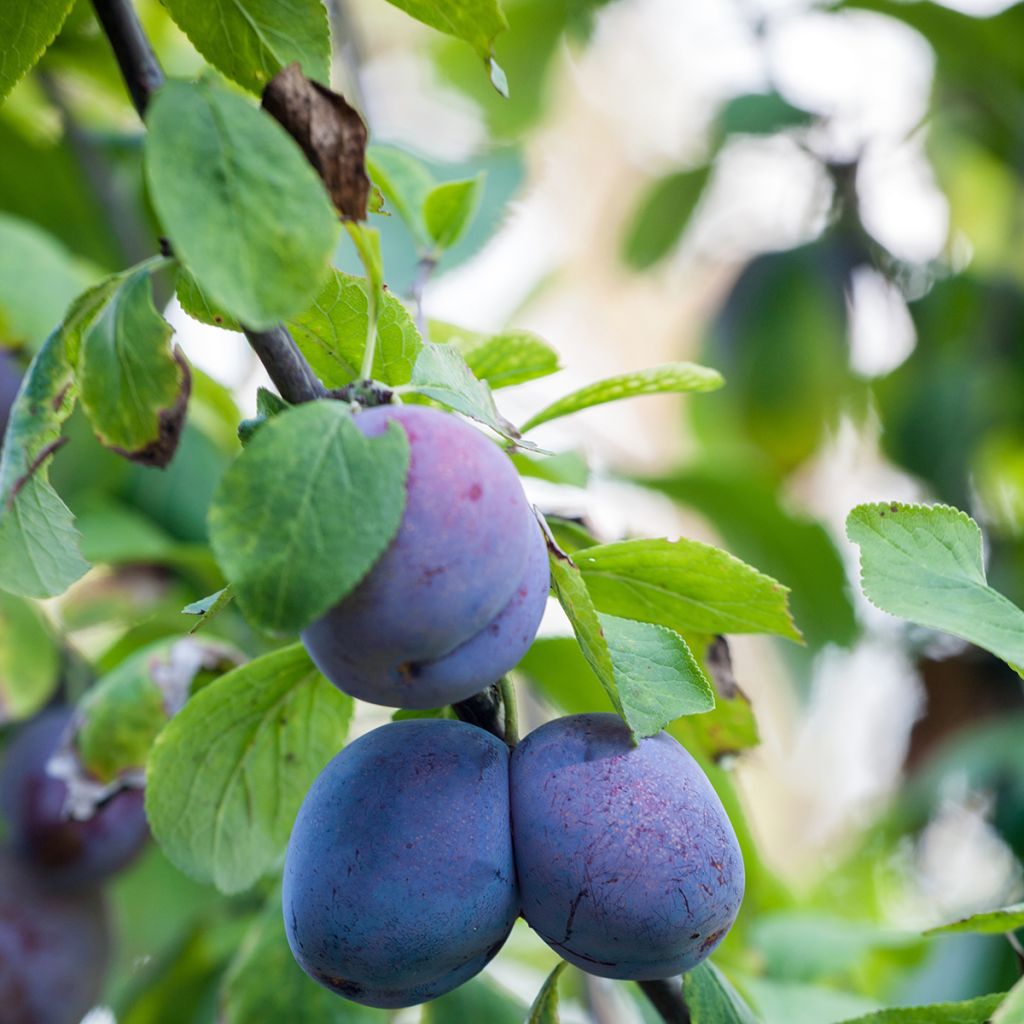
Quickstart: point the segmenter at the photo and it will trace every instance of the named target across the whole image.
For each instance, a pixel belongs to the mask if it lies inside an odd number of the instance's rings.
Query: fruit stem
[[[511,747],[515,746],[519,740],[518,707],[515,686],[508,675],[502,677],[498,685],[500,690],[504,714],[504,730],[506,743]]]
[[[691,1024],[692,1019],[684,999],[681,985],[677,978],[660,980],[640,981],[637,983],[666,1024]]]

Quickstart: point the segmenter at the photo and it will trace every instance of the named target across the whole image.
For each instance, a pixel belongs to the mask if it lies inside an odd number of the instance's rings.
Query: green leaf
[[[789,128],[809,125],[812,119],[810,114],[792,105],[776,92],[760,94],[748,94],[736,97],[728,102],[719,116],[719,123],[724,134],[744,134],[767,135]]]
[[[1024,903],[1016,903],[995,910],[977,913],[951,923],[926,930],[923,934],[928,935],[959,933],[984,934],[996,934],[1012,932],[1024,927]]]
[[[535,449],[533,444],[521,440],[519,431],[498,412],[491,392],[487,385],[474,376],[458,348],[444,344],[424,343],[414,365],[411,380],[402,390],[421,394],[484,424],[507,439],[523,447]]]
[[[367,148],[365,160],[367,170],[372,180],[409,229],[420,248],[427,248],[431,240],[424,218],[424,203],[435,184],[432,174],[420,160],[405,151],[390,146],[372,145]]]
[[[565,961],[560,961],[549,974],[532,1005],[527,1020],[527,1024],[559,1024],[559,1015],[558,982],[567,965]]]
[[[763,976],[745,976],[742,981],[744,992],[768,1024],[819,1024],[844,1020],[852,1015],[868,1013],[881,1009],[881,1002],[827,985],[785,981]]]
[[[756,1024],[759,1020],[721,972],[708,960],[695,969],[684,975],[682,984],[684,997],[694,1024]]]
[[[83,767],[91,779],[106,783],[130,773],[141,773],[145,768],[149,752],[158,734],[185,703],[194,688],[198,689],[237,664],[240,659],[236,652],[221,644],[182,639],[170,642],[163,639],[131,655],[89,689],[79,703],[79,726],[74,743]]]
[[[1024,1024],[1024,981],[1018,981],[1006,995],[1005,998],[991,1018],[991,1024]]]
[[[714,696],[709,683],[682,638],[668,629],[648,623],[631,621],[597,613],[580,572],[572,562],[563,556],[551,554],[552,586],[569,619],[583,656],[601,683],[613,706],[637,739],[652,735],[679,716],[707,711],[714,707]]]
[[[204,57],[227,76],[252,91],[259,92],[280,69],[293,62],[299,62],[305,75],[329,86],[331,42],[326,7],[319,0],[213,0],[164,0],[170,15]]]
[[[602,614],[598,614],[612,661],[617,689],[623,706],[626,720],[635,735],[642,737],[655,734],[676,718],[711,711],[715,706],[714,690],[683,638],[664,626]]]
[[[250,886],[277,863],[286,846],[296,812],[315,777],[343,743],[352,711],[352,700],[320,676],[299,643],[257,659],[229,673],[197,693],[162,731],[151,752],[147,772],[146,811],[153,833],[168,857],[184,872],[201,880],[211,880],[223,892],[238,892]]]
[[[512,329],[488,336],[438,321],[430,321],[430,335],[435,342],[453,344],[459,348],[473,374],[494,389],[510,386],[551,374],[560,369],[557,353],[544,340],[530,332]]]
[[[371,1009],[343,999],[311,979],[299,968],[287,943],[279,900],[274,898],[265,913],[258,918],[224,977],[220,1000],[223,1024],[249,1024],[258,1020],[287,1022],[293,1024],[385,1024],[390,1017],[386,1011]]]
[[[674,172],[653,182],[641,197],[622,242],[622,258],[626,264],[636,270],[644,270],[657,263],[667,255],[683,233],[704,191],[711,167],[705,166],[696,169]]]
[[[323,401],[297,406],[267,421],[226,472],[213,499],[209,520],[212,548],[248,619],[269,631],[297,631],[327,611],[357,585],[390,543],[401,523],[410,446],[404,432],[394,424],[380,438],[366,438],[356,427],[347,408],[339,402]]]
[[[423,1005],[421,1024],[453,1024],[457,1022],[486,1022],[490,1024],[522,1024],[527,1008],[514,996],[485,975],[480,975],[437,999]]]
[[[294,141],[274,119],[236,95],[208,82],[192,84],[172,80],[162,87],[148,108],[144,163],[152,204],[175,250],[214,304],[252,328],[267,328],[309,306],[327,274],[338,234],[338,220],[319,178]]]
[[[789,508],[781,499],[774,481],[752,464],[718,459],[687,469],[671,477],[642,483],[656,488],[707,517],[730,550],[744,560],[790,585],[792,611],[810,648],[817,650],[828,643],[849,646],[858,633],[845,567],[830,534],[822,524]]]
[[[844,1024],[987,1024],[992,1014],[1003,998],[1003,993],[979,997],[961,1002],[933,1004],[922,1006],[885,1009],[846,1021]]]
[[[664,539],[633,540],[585,548],[573,554],[597,608],[607,613],[657,623],[681,632],[716,633],[766,633],[780,635],[801,643],[802,638],[788,610],[788,589],[722,550],[697,541],[682,538],[675,541]]]
[[[173,329],[154,308],[149,270],[141,269],[125,278],[92,324],[84,331],[79,353],[77,378],[82,406],[101,443],[139,460],[167,464],[176,446],[177,431],[168,439],[166,427],[176,419],[180,430],[185,372],[168,346]]]
[[[480,173],[475,178],[442,183],[431,190],[424,200],[423,216],[427,231],[435,249],[439,251],[447,250],[456,244],[464,234],[480,203],[483,191],[484,174]]]
[[[1024,612],[986,583],[981,529],[965,512],[943,505],[907,505],[894,502],[856,506],[847,517],[847,534],[861,549],[861,585],[867,598],[883,611],[930,628],[952,633],[989,651],[1016,667],[1024,664]]]
[[[301,350],[326,387],[337,388],[358,379],[367,338],[369,289],[367,280],[334,270],[309,308],[288,320],[287,324]],[[391,386],[408,384],[423,341],[406,307],[389,292],[385,292],[378,310],[377,337],[373,368],[373,378]]]
[[[224,310],[215,306],[199,285],[194,275],[185,268],[180,267],[176,281],[176,291],[179,302],[186,313],[199,322],[233,331],[241,331],[242,327],[237,320]]]
[[[234,593],[231,587],[227,586],[197,601],[189,603],[182,610],[182,614],[198,616],[198,620],[189,631],[190,635],[196,633],[201,627],[214,618],[234,599]]]
[[[388,0],[395,6],[400,8],[416,19],[440,31],[470,43],[481,58],[493,65],[491,54],[494,38],[508,27],[505,16],[497,0]],[[501,76],[499,67],[499,83]]]
[[[716,390],[725,383],[718,371],[691,363],[680,362],[660,365],[632,373],[620,375],[596,382],[570,394],[544,408],[529,419],[522,427],[524,432],[548,421],[594,406],[631,397],[661,393],[706,392]]]
[[[92,276],[83,264],[77,262],[62,244],[32,223],[0,213],[0,344],[11,347],[25,347],[34,352],[60,321],[70,303],[86,286]]]
[[[61,660],[53,630],[43,613],[34,603],[0,592],[0,723],[22,720],[31,716],[43,707],[54,692],[59,680]]]
[[[73,4],[73,0],[14,0],[0,4],[0,101],[4,98],[14,85],[39,59],[58,33]]]
[[[544,480],[554,483],[582,488],[586,487],[589,479],[589,467],[585,456],[580,451],[567,451],[550,456],[533,458],[519,453],[513,453],[512,460],[521,476],[526,476]],[[586,544],[579,543],[579,536],[575,536],[575,542],[569,546],[573,549],[592,545],[595,541],[591,537]],[[558,538],[558,533],[553,529],[560,546],[567,549]]]
[[[86,292],[74,303],[63,324],[52,333],[36,355],[25,376],[9,420],[0,461],[0,588],[26,597],[47,597],[61,594],[89,568],[82,556],[72,514],[48,482],[47,461],[60,445],[62,425],[73,409],[75,398],[73,373],[82,331],[92,322],[119,281],[117,274]]]

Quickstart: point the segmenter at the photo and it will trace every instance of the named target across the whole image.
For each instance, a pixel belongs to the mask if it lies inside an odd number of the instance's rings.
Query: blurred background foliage
[[[374,143],[414,154],[439,181],[486,173],[482,202],[470,230],[443,258],[425,298],[429,315],[487,333],[511,326],[536,330],[560,352],[564,372],[502,392],[502,412],[517,421],[582,381],[668,359],[692,358],[723,371],[728,386],[716,395],[605,406],[536,433],[558,455],[530,472],[531,497],[544,509],[582,523],[600,539],[677,533],[714,541],[786,584],[806,647],[746,636],[730,642],[738,692],[703,722],[672,726],[710,771],[742,836],[750,880],[745,911],[715,960],[768,1024],[830,1024],[884,1005],[962,999],[1010,987],[1018,968],[1002,936],[919,937],[922,929],[1024,894],[1024,706],[1018,678],[987,653],[883,616],[858,595],[855,552],[841,532],[847,510],[866,499],[935,500],[965,508],[984,526],[992,585],[1024,604],[1024,5],[988,0],[816,3],[805,0],[506,0],[510,28],[495,44],[512,96],[497,96],[470,47],[427,30],[378,0],[331,0],[336,84],[366,116]],[[174,305],[168,281],[160,298],[195,369],[188,429],[168,471],[133,466],[101,448],[77,415],[51,478],[76,515],[94,571],[37,619],[0,604],[0,665],[40,675],[40,701],[58,668],[68,697],[145,645],[187,631],[179,609],[223,584],[206,542],[205,510],[262,378],[240,338],[195,324]],[[156,229],[141,182],[141,130],[87,3],[79,2],[49,52],[0,109],[0,340],[15,361],[33,352],[84,284],[154,252]],[[253,977],[281,948],[259,930],[266,891],[231,901],[181,876],[154,849],[112,889],[122,938],[107,1001],[125,1024],[251,1019]],[[428,1021],[520,1020],[553,957],[520,930],[488,974],[428,1010]],[[606,700],[555,613],[521,669],[528,724],[550,713],[603,708]],[[638,993],[573,974],[564,983],[564,1020],[653,1020]],[[169,74],[197,75],[205,64],[155,0],[138,0],[140,15]],[[421,254],[405,223],[377,216],[390,290],[408,296]],[[268,648],[231,606],[203,629],[252,655]],[[316,1020],[378,1019],[333,1001]],[[355,254],[343,248],[337,265],[358,273]],[[43,634],[27,662],[22,637]],[[357,729],[380,721],[363,708]]]

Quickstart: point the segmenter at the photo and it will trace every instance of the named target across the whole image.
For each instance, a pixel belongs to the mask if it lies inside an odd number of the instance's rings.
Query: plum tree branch
[[[92,0],[97,17],[110,44],[136,111],[143,120],[149,100],[155,91],[164,83],[164,74],[130,0]],[[265,331],[258,331],[244,326],[243,331],[249,343],[283,398],[292,404],[310,401],[326,396],[327,392],[301,353],[287,329],[282,324]]]

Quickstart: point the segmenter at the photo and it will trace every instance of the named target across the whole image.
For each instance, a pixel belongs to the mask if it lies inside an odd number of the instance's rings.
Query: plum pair
[[[297,962],[312,978],[353,1001],[388,1008],[412,1005],[441,995],[477,974],[503,945],[519,913],[562,957],[591,973],[613,978],[664,978],[693,968],[713,951],[735,919],[743,894],[743,864],[734,832],[710,782],[686,750],[664,733],[635,744],[618,716],[593,713],[555,720],[532,733],[511,752],[492,735],[466,723],[433,719],[393,723],[360,737],[329,763],[308,794],[293,828],[284,871],[283,912],[288,940]]]
[[[545,540],[509,458],[479,431],[452,415],[420,406],[384,406],[357,413],[353,422],[366,437],[378,437],[394,422],[407,434],[410,452],[403,519],[391,544],[354,591],[304,631],[301,638],[318,668],[340,689],[360,699],[385,706],[421,709],[443,706],[470,697],[512,669],[532,643],[544,610],[550,583]]]

